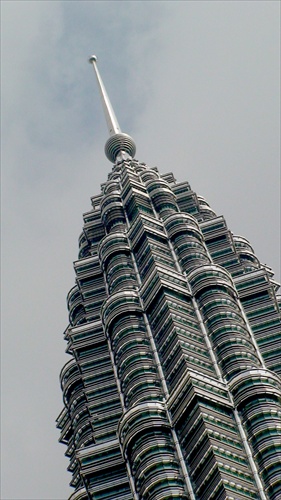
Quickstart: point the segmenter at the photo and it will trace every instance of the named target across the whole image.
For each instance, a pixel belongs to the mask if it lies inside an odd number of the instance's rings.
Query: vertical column
[[[273,446],[273,437],[281,440],[281,423],[280,419],[281,411],[281,384],[277,376],[262,367],[258,353],[251,339],[250,332],[239,307],[237,294],[230,275],[224,270],[218,266],[211,265],[202,267],[188,274],[188,279],[199,306],[206,326],[224,376],[228,383],[233,396],[235,405],[239,411],[248,434],[248,438],[269,498],[276,500],[281,491],[279,480],[281,476],[281,451]]]
[[[108,286],[109,295],[102,309],[102,317],[116,369],[116,373],[123,396],[124,404],[124,413],[119,426],[118,434],[125,458],[133,475],[137,494],[143,500],[164,500],[168,495],[188,499],[176,456],[170,428],[163,402],[163,393],[148,336],[137,289],[136,277],[124,226],[125,216],[118,186],[111,184],[112,190],[105,189],[105,195],[101,205],[102,211],[102,218],[108,234],[99,245],[100,259]],[[134,211],[138,209],[138,200],[131,199],[130,214],[134,217]],[[127,187],[130,189],[130,180]]]

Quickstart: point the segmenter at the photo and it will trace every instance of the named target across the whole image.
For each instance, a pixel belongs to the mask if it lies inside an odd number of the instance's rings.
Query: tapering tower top
[[[110,136],[105,145],[105,154],[110,161],[114,163],[119,155],[120,158],[134,157],[136,150],[136,146],[133,140],[129,135],[122,132],[111,104],[96,64],[97,60],[97,56],[93,55],[89,58],[89,62],[93,67],[96,75],[104,112]]]

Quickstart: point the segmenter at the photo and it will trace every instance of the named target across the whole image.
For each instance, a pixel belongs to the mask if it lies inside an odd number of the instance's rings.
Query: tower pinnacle
[[[105,145],[105,154],[110,161],[114,163],[118,156],[123,153],[127,156],[134,156],[136,149],[135,143],[129,135],[122,132],[113,109],[108,96],[96,64],[97,60],[97,56],[93,55],[89,58],[89,62],[93,67],[96,75],[104,112],[110,136]]]

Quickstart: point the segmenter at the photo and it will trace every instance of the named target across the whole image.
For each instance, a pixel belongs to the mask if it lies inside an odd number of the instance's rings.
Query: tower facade
[[[233,235],[222,216],[217,216],[204,199],[193,191],[188,182],[177,183],[172,173],[162,174],[135,159],[135,142],[120,130],[93,58],[91,62],[96,72],[110,133],[105,152],[114,165],[99,193],[91,199],[92,209],[84,215],[84,228],[79,240],[79,258],[74,264],[76,283],[68,295],[69,325],[64,333],[70,360],[60,372],[64,408],[57,420],[61,433],[60,441],[66,444],[74,490],[70,500],[151,500],[188,499],[193,500],[248,499],[281,500],[281,362],[280,349],[281,303],[271,269],[260,263],[250,244],[245,238]]]

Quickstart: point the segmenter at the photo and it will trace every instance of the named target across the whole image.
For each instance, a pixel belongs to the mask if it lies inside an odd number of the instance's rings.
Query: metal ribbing
[[[165,406],[168,419],[170,425],[174,443],[179,460],[180,464],[186,484],[187,490],[191,500],[196,500],[193,491],[190,479],[185,462],[179,442],[172,422],[172,418],[168,409],[166,405],[166,402],[169,397],[169,393],[162,367],[156,346],[150,326],[144,307],[142,299],[140,295],[139,296],[140,302],[142,305],[144,319],[146,326],[154,357],[157,368],[165,397]],[[139,288],[142,284],[138,269],[133,251],[131,248],[131,253]],[[128,229],[130,227],[128,219],[126,214],[127,225]]]

